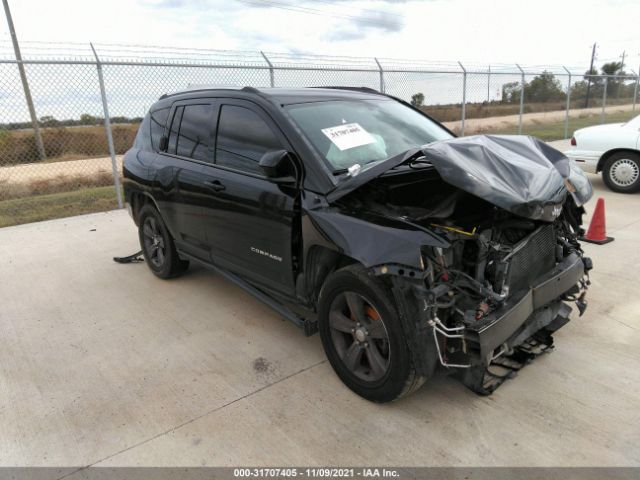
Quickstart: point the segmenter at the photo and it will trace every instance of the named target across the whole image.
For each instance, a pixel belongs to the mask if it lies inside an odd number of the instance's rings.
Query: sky
[[[9,0],[18,36],[21,41],[137,44],[210,49],[241,50],[416,59],[483,64],[514,63],[529,65],[554,65],[583,66],[588,64],[593,42],[599,43],[597,64],[617,60],[624,50],[628,69],[637,71],[640,60],[640,34],[637,23],[640,18],[640,1],[636,0],[491,0],[122,0]],[[6,22],[0,21],[0,42],[7,46],[10,39]]]

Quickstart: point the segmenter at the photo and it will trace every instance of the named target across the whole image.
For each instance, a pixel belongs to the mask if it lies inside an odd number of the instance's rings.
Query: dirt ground
[[[518,126],[519,120],[519,115],[506,115],[508,116],[481,118],[465,119],[465,135],[470,135],[485,132],[489,130],[500,129],[505,129]],[[563,121],[565,117],[565,110],[559,111],[528,113],[523,114],[523,126],[536,124],[541,125],[554,122]],[[592,115],[598,115],[602,112],[601,107],[576,110],[570,110],[569,115],[570,118],[577,118]],[[633,105],[606,106],[607,114],[619,112],[629,112],[633,110]],[[443,123],[450,129],[455,130],[459,130],[461,125],[460,121]]]
[[[112,165],[110,157],[101,157],[79,160],[28,164],[6,167],[0,167],[0,186],[2,182],[13,183],[23,183],[27,184],[36,181],[79,175],[94,176],[101,173],[112,173]],[[122,156],[117,156],[116,159],[118,171],[122,173]]]

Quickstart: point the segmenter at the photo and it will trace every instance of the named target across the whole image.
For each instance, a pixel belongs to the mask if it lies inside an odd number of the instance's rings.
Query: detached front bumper
[[[532,287],[523,293],[513,295],[500,309],[493,312],[480,323],[465,327],[464,338],[470,348],[468,352],[476,364],[485,362],[494,356],[497,348],[504,346],[508,350],[519,345],[536,332],[546,327],[551,332],[556,330],[568,322],[568,318],[571,308],[558,299],[571,290],[583,279],[585,272],[583,259],[575,253],[567,257],[552,270],[535,280]]]

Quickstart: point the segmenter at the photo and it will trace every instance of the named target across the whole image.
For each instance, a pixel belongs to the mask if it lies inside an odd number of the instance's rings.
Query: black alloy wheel
[[[346,292],[336,296],[332,303],[329,314],[329,326],[334,347],[347,369],[356,376],[366,381],[372,382],[382,379],[388,371],[390,362],[390,347],[388,334],[378,311],[360,294],[353,292]]]
[[[162,268],[166,259],[166,248],[163,236],[158,224],[157,219],[153,216],[147,216],[142,227],[144,241],[145,251],[148,252],[150,262],[157,268]]]
[[[395,400],[412,392],[424,383],[425,378],[417,372],[412,354],[408,346],[407,339],[398,314],[393,294],[385,281],[371,274],[360,265],[354,263],[330,274],[324,282],[318,301],[318,326],[324,350],[335,372],[345,385],[365,399],[381,403]]]
[[[150,270],[157,276],[164,279],[172,278],[184,272],[189,267],[189,262],[180,258],[178,254],[172,237],[158,212],[153,205],[147,204],[141,208],[138,219],[139,231],[139,239],[145,260]]]

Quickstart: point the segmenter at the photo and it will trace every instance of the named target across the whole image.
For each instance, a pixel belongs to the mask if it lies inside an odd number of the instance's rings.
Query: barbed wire
[[[304,52],[267,52],[240,50],[216,49],[176,46],[148,45],[144,44],[94,43],[101,62],[129,62],[137,64],[153,63],[209,65],[213,67],[240,66],[265,68],[270,63],[274,68],[305,69],[313,68],[348,69],[367,71],[376,71],[381,68],[386,71],[411,72],[411,71],[440,73],[453,72],[463,72],[461,64],[456,61],[407,58],[367,57],[340,55],[322,55]],[[77,42],[54,42],[33,40],[21,41],[23,61],[58,61],[71,60],[94,61],[95,59],[89,43]],[[469,73],[483,73],[495,75],[508,75],[519,74],[532,75],[548,72],[558,75],[567,75],[568,70],[573,76],[584,75],[589,67],[585,65],[532,64],[524,64],[497,62],[486,63],[474,61],[461,63]],[[14,61],[14,53],[10,38],[0,35],[0,61]]]

